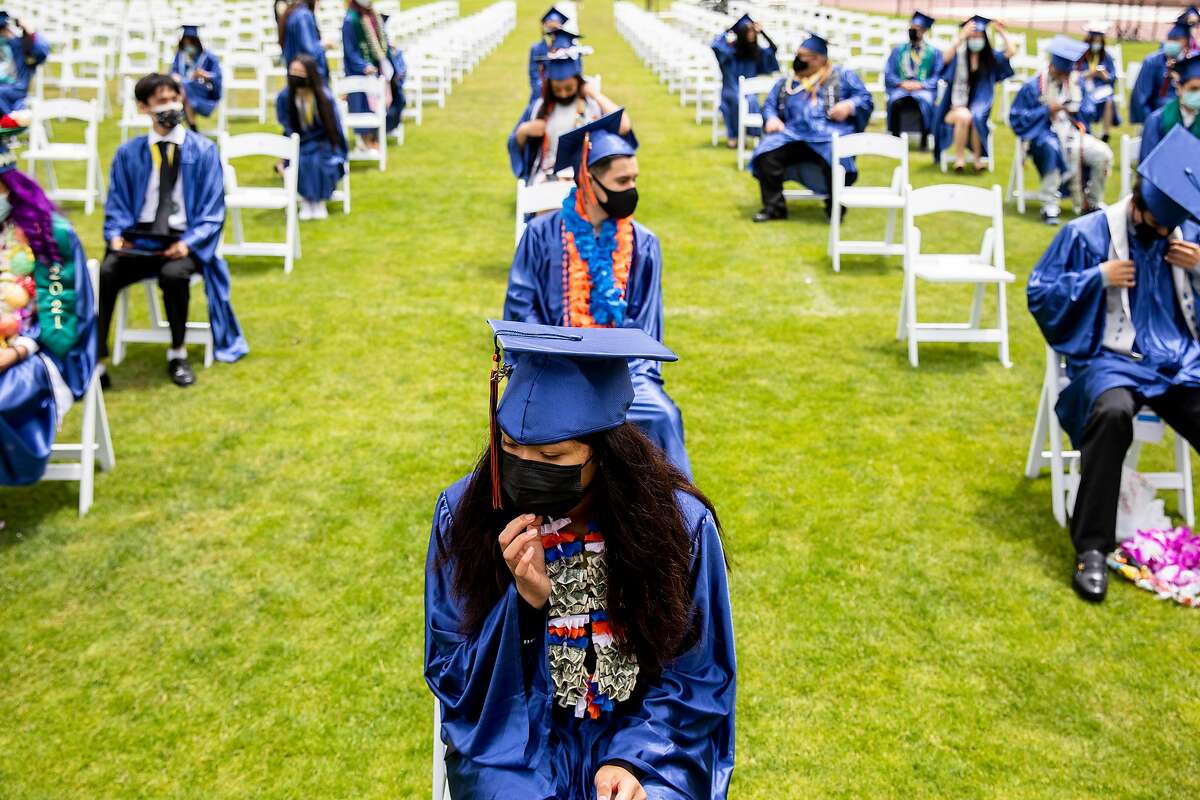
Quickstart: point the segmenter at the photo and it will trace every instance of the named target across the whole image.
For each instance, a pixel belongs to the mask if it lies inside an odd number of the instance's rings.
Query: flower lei
[[[582,197],[575,188],[571,191],[562,206],[563,272],[565,326],[571,327],[620,327],[624,322],[627,303],[625,296],[633,253],[633,225],[631,216],[616,221],[610,217],[601,224],[599,236],[594,235],[592,223],[584,215]]]
[[[586,535],[564,530],[570,519],[563,519],[543,526],[541,537],[551,589],[547,627],[549,669],[555,688],[555,699],[561,707],[574,709],[575,717],[598,719],[602,713],[613,711],[614,703],[629,699],[636,685],[638,664],[635,656],[624,653],[618,648],[607,615],[607,569],[604,537],[590,524]],[[596,655],[595,671],[589,675],[585,664],[590,646]]]
[[[14,225],[6,224],[0,231],[0,350],[11,346],[11,340],[19,336],[31,334],[37,321],[37,289],[34,275],[35,259],[29,245],[17,242]]]
[[[1181,527],[1169,530],[1140,530],[1131,538],[1121,543],[1107,559],[1110,567],[1139,587],[1153,592],[1161,599],[1169,599],[1188,607],[1200,607],[1200,538],[1187,528]]]

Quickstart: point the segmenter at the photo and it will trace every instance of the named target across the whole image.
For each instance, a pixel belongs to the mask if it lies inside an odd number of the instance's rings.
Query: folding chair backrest
[[[384,85],[380,76],[353,75],[336,77],[334,90],[336,95],[362,93],[371,98],[382,98],[384,93]]]
[[[518,211],[521,215],[528,214],[534,214],[560,208],[572,185],[569,181],[551,181],[531,186],[520,186],[518,190]]]
[[[277,134],[262,132],[254,132],[236,135],[223,134],[220,139],[220,152],[223,159],[227,161],[248,156],[261,156],[282,159],[296,160],[298,156],[298,133],[288,137]]]
[[[752,78],[739,78],[739,84],[740,92],[743,97],[751,95],[767,95],[780,78],[773,76],[759,76]]]
[[[960,184],[941,184],[909,190],[908,212],[911,217],[918,217],[930,214],[951,212],[968,214],[995,219],[1002,211],[1002,206],[997,206],[998,202],[1003,203],[998,188],[987,189]]]
[[[908,146],[906,138],[878,132],[866,132],[836,137],[836,150],[832,160],[836,161],[842,158],[864,156],[878,156],[897,160],[906,163],[908,158]]]
[[[32,104],[32,113],[35,121],[48,120],[76,120],[90,123],[97,120],[97,105],[95,100],[84,100],[73,98],[54,98],[39,100]]]

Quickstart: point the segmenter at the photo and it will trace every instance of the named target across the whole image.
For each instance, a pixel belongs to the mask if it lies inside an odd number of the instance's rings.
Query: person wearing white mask
[[[1010,60],[1016,53],[1003,23],[976,15],[961,24],[958,37],[943,53],[942,79],[947,83],[936,117],[941,122],[935,126],[933,163],[940,163],[941,152],[952,147],[955,155],[954,170],[959,173],[965,169],[965,151],[969,144],[974,156],[974,168],[977,173],[986,169],[987,143],[990,117],[997,83],[1013,76]],[[993,49],[987,34],[988,24],[994,24],[998,39],[1003,40],[1004,49]]]
[[[172,76],[183,86],[185,107],[189,126],[196,130],[195,116],[211,117],[222,97],[222,72],[219,58],[212,51],[205,49],[199,35],[199,28],[195,25],[183,25],[183,31],[171,69]]]
[[[1143,127],[1139,161],[1145,159],[1174,127],[1181,127],[1200,140],[1200,54],[1177,63],[1174,72],[1174,82],[1176,89],[1176,97],[1154,112]]]
[[[1116,102],[1116,95],[1118,72],[1114,60],[1106,47],[1106,23],[1094,23],[1085,29],[1087,50],[1076,66],[1076,70],[1082,73],[1084,91],[1088,93],[1095,104],[1102,131],[1100,138],[1105,143],[1109,143],[1111,130],[1121,125],[1121,119]]]
[[[1144,124],[1155,111],[1175,98],[1175,87],[1171,77],[1176,61],[1187,57],[1190,40],[1190,33],[1187,25],[1176,23],[1168,32],[1161,48],[1144,59],[1136,81],[1132,89],[1129,103],[1130,121],[1135,124]]]

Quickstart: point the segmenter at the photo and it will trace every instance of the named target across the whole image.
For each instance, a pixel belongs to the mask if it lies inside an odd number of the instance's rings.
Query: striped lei
[[[591,525],[585,535],[564,529],[571,520],[563,519],[543,527],[542,542],[551,590],[547,628],[548,661],[557,705],[574,710],[575,717],[598,719],[602,713],[612,711],[615,703],[628,699],[634,691],[638,673],[637,657],[622,652],[617,646],[607,615],[607,569],[604,537]],[[596,655],[595,671],[589,674],[585,665],[589,646]]]
[[[609,218],[602,223],[599,236],[595,236],[591,222],[585,216],[582,197],[574,188],[563,203],[561,216],[563,247],[564,324],[569,327],[620,327],[624,322],[627,303],[625,296],[633,254],[633,224],[631,216],[617,220]]]

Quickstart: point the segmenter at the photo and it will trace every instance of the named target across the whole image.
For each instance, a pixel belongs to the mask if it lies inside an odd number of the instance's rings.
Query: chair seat
[[[912,269],[915,276],[930,282],[967,283],[1012,283],[1016,276],[1009,272],[981,262],[976,255],[955,255],[939,254],[917,256],[912,263]]]
[[[842,189],[839,193],[839,201],[842,206],[857,208],[872,208],[899,209],[904,207],[904,198],[889,187],[881,187],[869,186],[867,187],[849,187]]]
[[[288,193],[283,188],[265,187],[240,187],[229,190],[225,195],[227,208],[268,209],[277,209],[286,208],[289,201]]]
[[[344,115],[344,122],[347,128],[377,128],[380,123],[379,117],[374,113],[352,113]]]
[[[22,156],[30,160],[77,160],[81,161],[88,160],[93,154],[93,150],[88,145],[79,143],[53,143],[39,148],[25,150]]]

